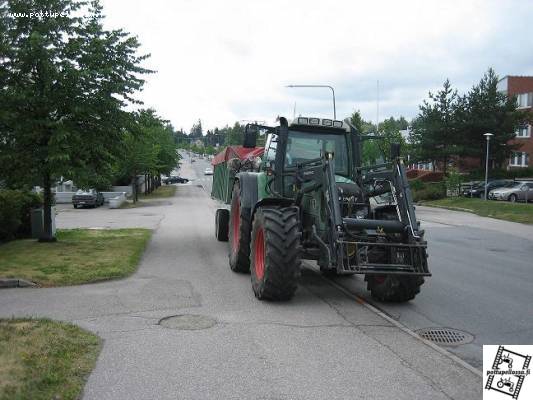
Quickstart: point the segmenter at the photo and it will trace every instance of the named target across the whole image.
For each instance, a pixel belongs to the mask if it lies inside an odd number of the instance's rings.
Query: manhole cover
[[[163,318],[159,321],[159,325],[169,329],[188,330],[198,330],[210,328],[216,324],[216,320],[212,318],[201,315],[186,314],[180,315],[171,316]]]
[[[425,328],[416,331],[421,337],[437,344],[448,346],[454,346],[469,343],[475,338],[469,333],[449,328]]]

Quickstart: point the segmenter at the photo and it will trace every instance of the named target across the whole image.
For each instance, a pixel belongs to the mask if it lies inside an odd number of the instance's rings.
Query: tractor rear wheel
[[[233,188],[229,224],[229,260],[230,268],[235,272],[245,273],[250,271],[250,238],[251,224],[249,211],[242,206],[240,188],[239,182],[236,182]]]
[[[229,217],[229,211],[226,209],[217,209],[215,217],[215,235],[218,241],[226,242],[228,241]]]
[[[424,278],[420,276],[408,276],[386,275],[365,275],[365,281],[367,281],[367,288],[371,293],[372,297],[379,301],[388,302],[405,302],[414,299],[416,295],[420,292],[420,287],[424,282]]]
[[[297,207],[277,208],[271,208],[259,207],[254,216],[252,232],[251,255],[250,259],[252,288],[256,297],[262,300],[288,300],[293,297],[297,287],[297,281],[300,275],[301,260],[300,255],[300,238],[301,234],[299,229],[298,212]]]

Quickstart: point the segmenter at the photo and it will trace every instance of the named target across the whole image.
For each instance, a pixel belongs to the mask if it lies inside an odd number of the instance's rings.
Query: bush
[[[489,169],[489,179],[505,179],[526,178],[533,177],[533,168],[529,167],[530,168],[516,168],[508,170],[504,169]],[[471,180],[484,180],[485,174],[485,169],[483,168],[470,171],[468,177]]]
[[[464,181],[464,176],[458,172],[458,170],[454,168],[451,168],[448,173],[444,180],[446,187],[447,191],[453,196],[457,196],[459,194],[460,190],[461,183]]]
[[[0,190],[0,241],[5,241],[23,237],[29,237],[31,233],[31,210],[41,206],[42,202],[41,197],[37,194],[32,192],[17,190]]]
[[[417,190],[413,189],[412,192],[413,196],[413,200],[416,202],[423,200],[435,200],[447,197],[446,196],[446,186],[442,181],[437,183],[429,183],[423,184],[422,188]]]

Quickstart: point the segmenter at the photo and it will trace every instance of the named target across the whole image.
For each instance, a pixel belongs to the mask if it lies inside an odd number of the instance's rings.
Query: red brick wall
[[[521,76],[507,76],[508,85],[507,89],[508,91],[508,95],[514,95],[520,93],[533,92],[533,77]]]

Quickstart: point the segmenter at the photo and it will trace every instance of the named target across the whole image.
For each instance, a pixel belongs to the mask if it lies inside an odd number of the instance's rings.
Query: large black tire
[[[513,202],[513,203],[517,201],[517,196],[515,194],[511,194],[508,199],[508,201]]]
[[[300,234],[298,216],[298,211],[297,207],[277,208],[267,208],[259,207],[256,212],[253,220],[251,254],[250,258],[252,287],[256,298],[263,300],[288,300],[292,298],[297,288],[297,282],[300,275],[301,259]]]
[[[379,275],[365,275],[365,281],[367,281],[367,288],[371,293],[372,297],[379,301],[388,302],[405,302],[414,299],[416,295],[420,292],[420,287],[424,282],[424,278],[420,276]]]
[[[215,235],[218,241],[227,242],[228,240],[229,219],[230,217],[229,210],[225,209],[217,209],[215,217]]]
[[[235,272],[247,273],[250,269],[250,244],[251,224],[249,210],[245,209],[241,203],[240,186],[237,181],[233,187],[229,225],[229,260],[230,268]]]

